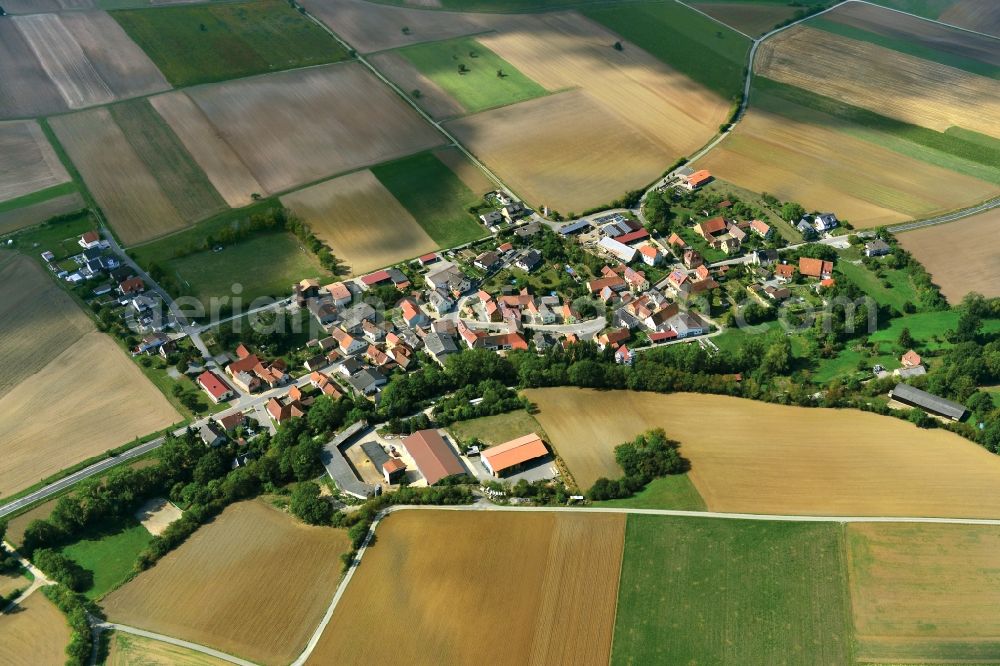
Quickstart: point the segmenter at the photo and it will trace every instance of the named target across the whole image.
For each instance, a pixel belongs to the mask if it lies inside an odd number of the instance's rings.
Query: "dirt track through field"
[[[8,200],[69,181],[70,177],[56,155],[38,124],[34,121],[0,122],[0,201]]]
[[[670,394],[561,388],[525,390],[525,395],[541,409],[536,417],[582,488],[587,488],[600,476],[617,477],[622,473],[614,461],[613,447],[652,427],[664,427],[668,437],[681,441],[681,453],[692,462],[690,477],[711,510],[767,514],[925,516],[1000,518],[1000,497],[990,490],[1000,484],[1000,458],[954,434],[939,430],[922,430],[900,419],[855,411],[782,406],[724,396],[682,393]]]

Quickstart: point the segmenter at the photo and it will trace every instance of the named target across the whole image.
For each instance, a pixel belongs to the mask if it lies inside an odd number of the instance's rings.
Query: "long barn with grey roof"
[[[959,403],[940,397],[904,383],[899,383],[889,393],[890,398],[907,405],[919,408],[929,413],[958,421],[964,416],[967,410],[964,406]]]
[[[363,421],[358,421],[339,433],[329,442],[325,446],[322,455],[322,462],[328,473],[340,489],[344,492],[360,499],[366,499],[374,495],[376,491],[376,487],[361,481],[340,449],[341,446],[349,442],[361,433],[367,431],[368,427],[367,423]]]

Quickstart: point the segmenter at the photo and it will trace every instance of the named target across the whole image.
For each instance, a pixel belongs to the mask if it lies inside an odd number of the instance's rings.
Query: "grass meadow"
[[[467,440],[473,438],[478,438],[488,445],[492,446],[503,443],[524,435],[534,432],[545,438],[545,434],[539,423],[526,410],[517,410],[501,414],[456,422],[448,427],[453,436],[460,440]]]
[[[152,539],[152,535],[139,523],[132,518],[121,522],[97,526],[81,539],[62,549],[62,553],[93,574],[93,585],[83,593],[89,598],[94,599],[102,596],[126,578],[132,571],[138,555]]]
[[[431,153],[422,153],[374,167],[370,170],[388,190],[413,216],[430,237],[442,247],[453,247],[484,237],[487,232],[468,209],[481,203],[481,199],[466,186],[451,169]]]
[[[633,515],[628,517],[611,664],[667,663],[674,664],[842,664],[851,662],[851,634],[846,569],[843,557],[843,527],[833,524],[786,523]]]
[[[702,511],[707,509],[705,503],[687,474],[679,474],[654,479],[643,489],[630,498],[595,502],[595,506],[623,508],[659,509]]]
[[[340,61],[349,57],[345,50],[319,26],[280,0],[255,0],[250,2],[195,5],[116,11],[111,14],[130,36],[149,56],[173,85],[178,87],[225,80],[263,73]]]

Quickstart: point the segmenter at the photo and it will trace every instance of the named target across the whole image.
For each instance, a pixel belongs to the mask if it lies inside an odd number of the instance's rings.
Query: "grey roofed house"
[[[85,261],[92,261],[100,259],[102,255],[102,250],[96,247],[84,250],[82,254]]]
[[[199,429],[199,435],[204,444],[211,447],[218,446],[226,441],[226,435],[222,428],[213,421],[208,421]]]
[[[346,331],[353,334],[359,331],[364,321],[376,321],[376,311],[370,304],[362,302],[344,311],[341,316],[342,326]],[[390,307],[393,304],[385,304]]]
[[[449,312],[454,308],[455,302],[444,289],[436,289],[429,292],[428,297],[429,305],[439,314],[445,314]]]
[[[435,331],[431,331],[424,339],[424,344],[427,352],[433,356],[439,363],[443,363],[446,357],[459,351],[453,339],[448,335]]]
[[[869,257],[882,256],[891,253],[892,249],[890,246],[881,239],[876,239],[865,244],[864,254]]]
[[[538,221],[533,221],[521,227],[517,228],[514,232],[518,237],[525,238],[535,235],[541,231],[541,225]]]
[[[369,395],[376,392],[379,387],[387,383],[387,378],[378,371],[370,368],[365,368],[348,379],[349,382],[355,390],[364,395]]]
[[[773,249],[762,249],[754,251],[752,258],[755,265],[767,265],[776,263],[778,259],[778,252]]]
[[[918,365],[913,367],[902,368],[895,370],[893,374],[902,379],[918,376],[926,375],[926,368],[922,365]]]
[[[390,268],[386,270],[390,280],[396,285],[402,284],[410,281],[405,274],[397,268]]]
[[[364,365],[357,358],[349,357],[341,364],[340,369],[342,373],[348,376],[352,376],[363,369]]]
[[[519,268],[528,272],[533,270],[541,263],[542,259],[541,255],[537,250],[531,249],[524,253],[516,260],[515,265]]]
[[[383,464],[389,460],[389,457],[379,443],[374,441],[368,441],[361,444],[362,450],[379,472],[381,472]]]
[[[798,231],[804,234],[815,234],[815,230],[816,231],[808,217],[805,217],[797,223],[796,227]]]
[[[926,412],[942,416],[957,421],[961,419],[967,411],[965,407],[959,403],[932,394],[904,383],[899,383],[889,393],[890,397],[898,402],[922,409]]]

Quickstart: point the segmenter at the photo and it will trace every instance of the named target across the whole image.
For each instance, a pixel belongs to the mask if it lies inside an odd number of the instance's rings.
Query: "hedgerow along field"
[[[629,515],[627,526],[611,664],[683,663],[690,664],[851,664],[851,633],[842,529],[838,524],[752,521]]]
[[[183,544],[160,560],[156,565],[104,598],[101,603],[111,620],[195,642],[266,665],[288,664],[300,654],[322,617],[338,584],[342,565],[340,555],[349,549],[345,531],[307,525],[260,500],[234,504],[208,525],[203,526]]]
[[[422,153],[371,168],[372,173],[381,183],[410,213],[417,222],[441,248],[453,247],[484,237],[488,232],[468,209],[483,204],[482,199],[463,182],[455,172],[433,153]]]
[[[419,71],[443,89],[458,102],[467,113],[473,113],[490,108],[515,103],[547,94],[546,90],[473,38],[460,38],[454,40],[435,42],[408,47],[398,52]]]
[[[1000,622],[992,611],[1000,602],[1000,590],[996,578],[1000,530],[994,526],[931,524],[857,524],[847,525],[847,536],[851,595],[858,659],[865,662],[890,663],[983,663],[1000,661]]]
[[[362,170],[285,195],[280,200],[306,223],[317,237],[331,247],[334,254],[348,269],[352,275],[357,275],[435,250],[438,245],[399,202],[369,170]]]
[[[689,393],[662,394],[624,391],[597,391],[569,387],[525,390],[523,394],[540,408],[535,417],[583,490],[589,488],[598,477],[617,478],[623,474],[614,460],[613,447],[653,427],[663,427],[668,437],[681,442],[680,453],[691,461],[689,476],[710,510],[767,514],[838,515],[906,515],[989,518],[1000,514],[1000,501],[988,490],[1000,481],[1000,458],[951,432],[919,429],[901,419],[853,410],[793,407],[724,396]]]
[[[281,70],[336,62],[348,58],[348,54],[332,36],[281,0],[256,0],[249,2],[175,6],[111,12],[113,16],[135,42],[139,44],[174,86],[189,86]]]
[[[503,640],[490,648],[496,660],[507,663],[607,665],[610,651],[625,525],[625,515],[408,510],[391,514],[379,524],[374,545],[370,545],[307,664],[356,663],[387,663],[398,659],[400,645],[407,645],[406,661],[415,664],[470,663],[478,659],[475,645],[483,641],[484,631]],[[374,625],[393,640],[357,640]]]
[[[3,639],[0,643],[0,662],[12,666],[61,666],[66,663],[66,655],[64,651],[70,640],[70,629],[64,616],[40,591],[36,591],[23,602],[17,612],[0,614],[0,635]]]

